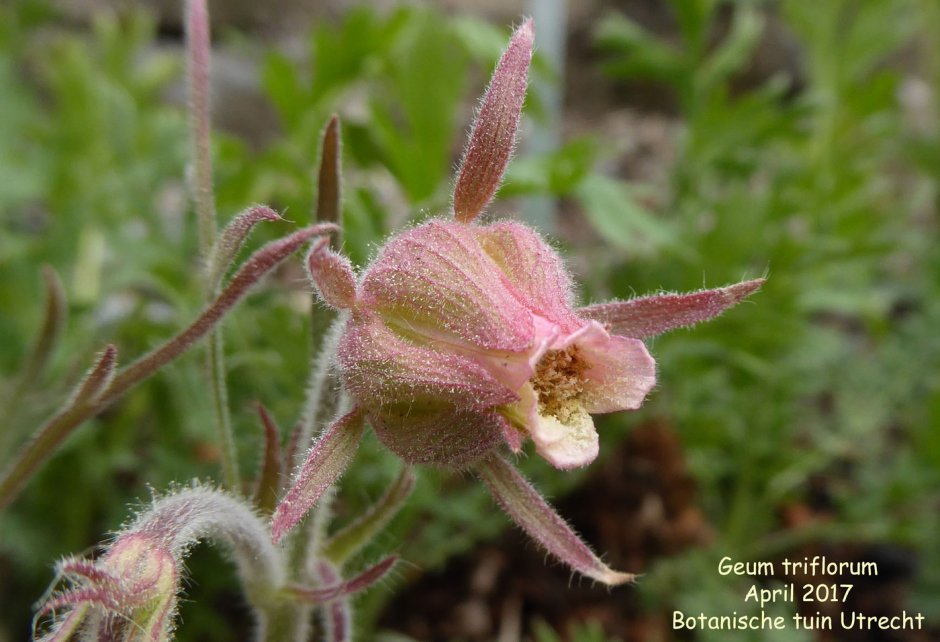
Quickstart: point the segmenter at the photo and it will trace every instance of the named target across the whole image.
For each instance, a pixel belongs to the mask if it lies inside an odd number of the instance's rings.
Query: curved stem
[[[222,317],[235,306],[262,277],[311,238],[327,230],[334,229],[332,225],[318,225],[306,228],[267,245],[259,250],[247,260],[220,294],[191,325],[179,334],[117,373],[106,389],[90,400],[77,398],[67,404],[48,420],[22,448],[15,458],[0,475],[0,509],[15,499],[27,481],[65,438],[80,424],[97,414],[130,389],[182,354],[212,330]]]
[[[193,168],[192,192],[196,211],[200,254],[206,266],[205,276],[207,296],[216,295],[211,266],[212,250],[217,233],[213,183],[213,170],[211,156],[211,124],[209,98],[210,30],[206,0],[188,0],[186,17],[188,49],[189,107]],[[216,328],[211,331],[206,353],[207,374],[215,421],[217,439],[221,448],[222,469],[226,487],[233,492],[241,492],[241,484],[236,447],[231,422],[225,376],[224,345],[221,329]]]

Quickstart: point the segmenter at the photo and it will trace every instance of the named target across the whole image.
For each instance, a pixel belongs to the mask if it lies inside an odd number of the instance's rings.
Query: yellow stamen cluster
[[[580,355],[576,346],[571,346],[563,350],[553,350],[546,353],[536,366],[536,372],[531,383],[538,397],[539,413],[544,416],[554,416],[563,424],[568,423],[572,415],[581,409],[580,398],[583,392],[583,374],[589,367]]]

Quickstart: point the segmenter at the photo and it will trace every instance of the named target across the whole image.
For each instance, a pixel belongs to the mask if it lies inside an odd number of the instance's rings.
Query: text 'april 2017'
[[[724,613],[686,612],[675,609],[672,614],[672,630],[841,630],[845,631],[906,630],[924,630],[926,617],[918,612],[903,611],[889,615],[872,615],[853,608],[850,598],[855,588],[853,577],[877,578],[879,574],[878,563],[871,561],[835,561],[819,556],[771,561],[739,561],[724,555],[716,566],[720,577],[749,577],[757,580],[741,593],[742,611],[734,610]],[[825,604],[831,605],[821,611],[814,608]],[[787,613],[789,603],[794,611]]]

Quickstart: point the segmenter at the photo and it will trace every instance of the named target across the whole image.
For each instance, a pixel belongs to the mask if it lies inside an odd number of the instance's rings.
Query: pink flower
[[[532,438],[539,453],[559,469],[589,464],[598,454],[598,438],[590,414],[638,408],[655,382],[655,364],[641,341],[610,334],[599,322],[579,317],[572,307],[571,283],[559,256],[532,230],[518,223],[477,224],[435,220],[392,238],[363,275],[337,355],[346,388],[365,411],[377,435],[391,450],[410,463],[467,466],[503,441],[516,453],[526,438]]]
[[[345,468],[368,421],[381,441],[407,463],[473,468],[509,515],[552,553],[583,574],[611,585],[631,578],[606,567],[498,452],[505,447],[518,454],[530,438],[539,454],[560,470],[587,465],[599,454],[598,437],[591,415],[638,408],[655,384],[655,363],[640,339],[714,317],[760,287],[762,279],[685,295],[662,295],[576,309],[571,280],[559,255],[533,230],[515,221],[482,225],[475,222],[497,190],[513,150],[533,42],[532,24],[528,20],[515,32],[485,94],[455,183],[452,218],[436,219],[392,237],[358,279],[347,259],[329,249],[324,239],[308,255],[309,273],[324,302],[348,313],[335,358],[353,409],[327,429],[310,453],[293,486],[274,514],[273,531],[276,540],[295,524]]]

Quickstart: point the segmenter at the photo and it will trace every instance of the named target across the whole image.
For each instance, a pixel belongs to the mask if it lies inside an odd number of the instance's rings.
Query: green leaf
[[[610,14],[602,20],[595,33],[595,39],[599,47],[616,55],[602,67],[608,74],[619,77],[649,77],[669,81],[685,74],[685,64],[684,55],[645,30],[622,14]]]
[[[762,34],[765,21],[757,9],[749,5],[741,5],[736,8],[730,33],[716,50],[706,58],[695,76],[695,83],[698,91],[707,92],[727,80],[731,75],[740,70],[748,64]]]
[[[302,85],[297,67],[288,57],[279,52],[271,52],[265,58],[262,73],[262,83],[265,91],[278,111],[278,115],[289,130],[295,128],[312,100],[312,96],[308,89]]]
[[[626,183],[601,175],[592,175],[581,182],[576,192],[588,219],[600,235],[610,244],[636,256],[655,254],[663,250],[683,251],[676,233],[667,222],[657,217],[642,206],[631,189]]]

